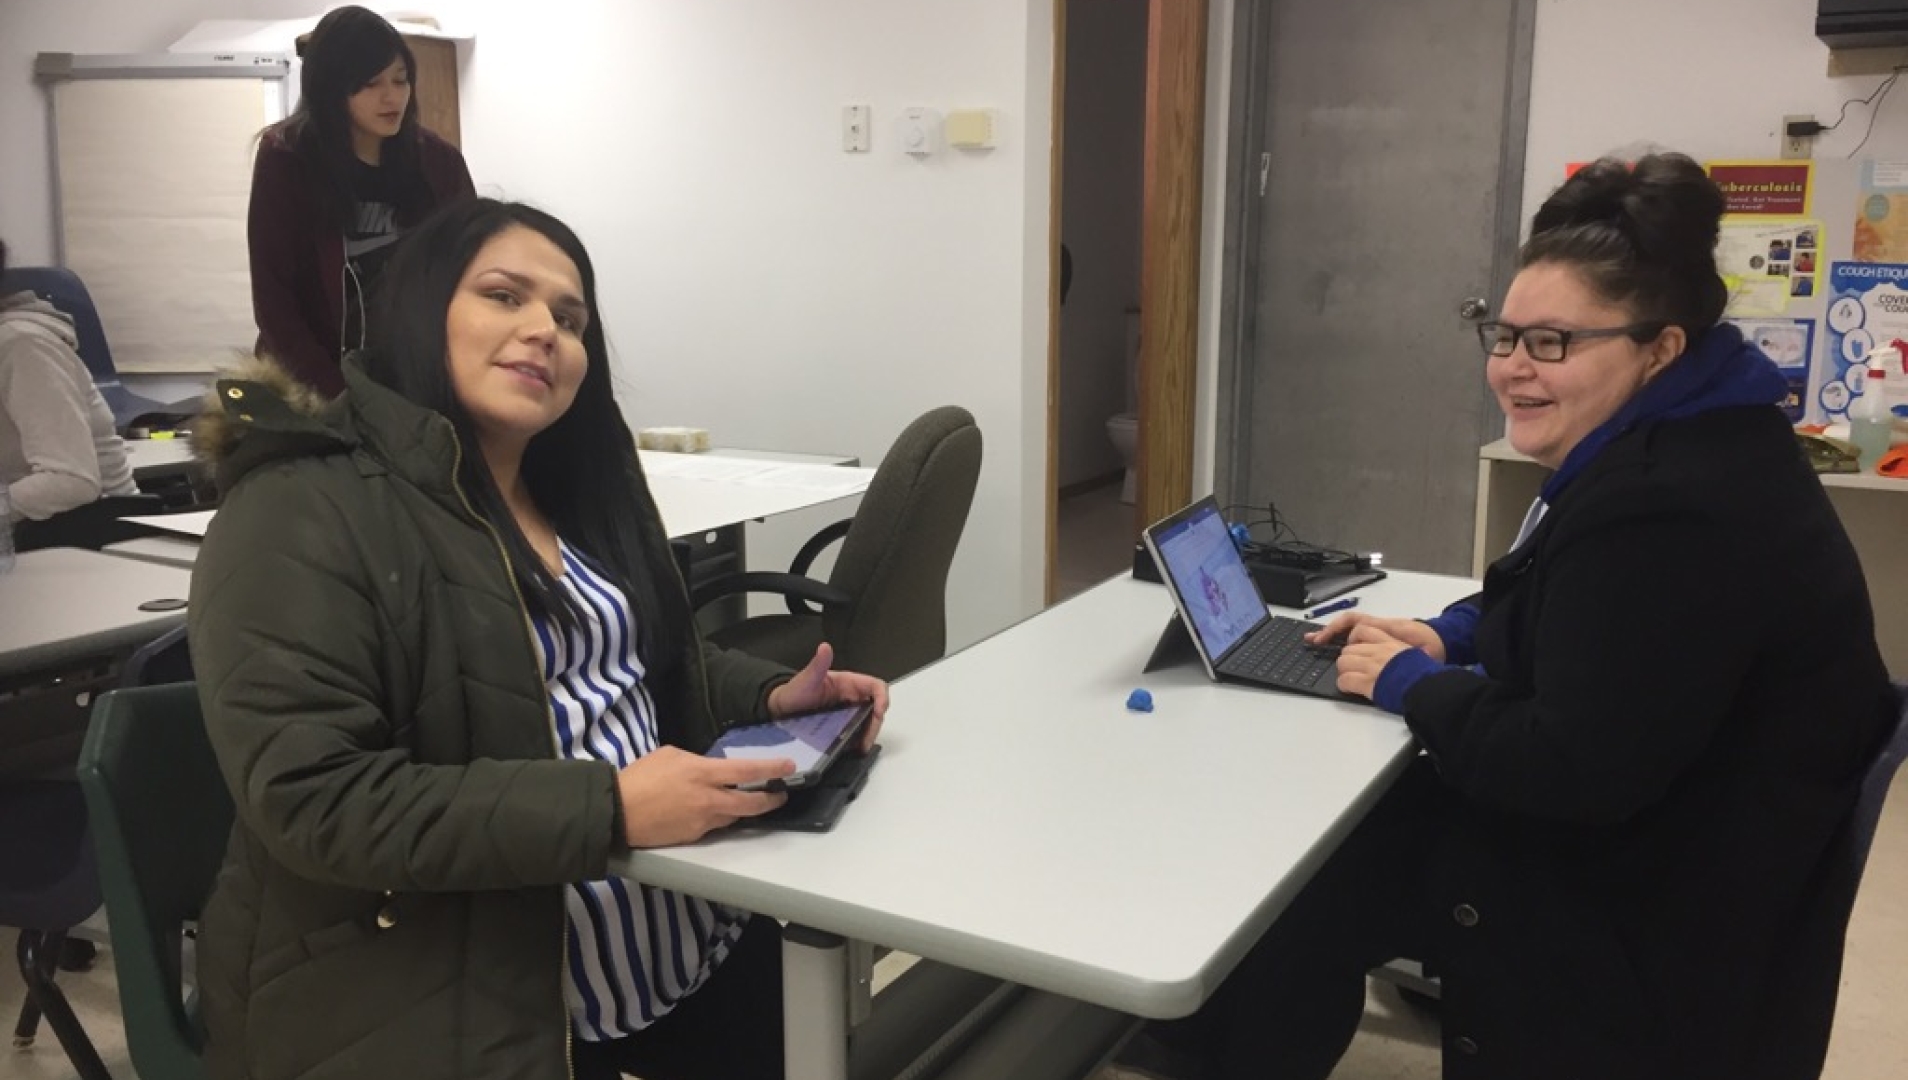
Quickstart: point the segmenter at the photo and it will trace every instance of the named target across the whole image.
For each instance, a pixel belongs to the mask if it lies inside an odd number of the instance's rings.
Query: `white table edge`
[[[871,942],[975,972],[1139,1016],[1157,1019],[1181,1018],[1197,1010],[1265,932],[1419,752],[1415,739],[1407,739],[1357,800],[1317,841],[1295,873],[1270,895],[1203,966],[1178,980],[1138,980],[1089,964],[1053,960],[1030,949],[1001,945],[984,937],[953,931],[928,923],[836,901],[708,867],[654,856],[639,850],[611,857],[610,872],[636,881],[727,904],[847,938]],[[714,842],[746,841],[746,829]],[[880,783],[878,766],[869,782]]]
[[[122,598],[129,611],[124,619],[111,626],[87,630],[84,634],[55,640],[8,644],[0,654],[0,678],[56,668],[67,662],[111,654],[136,647],[185,622],[186,614],[183,608],[166,611],[138,611],[137,604],[154,600],[186,600],[190,579],[179,569],[150,565],[140,576],[156,576],[159,580],[153,591]],[[21,554],[19,564],[8,574],[26,574],[34,572],[33,563],[51,560],[65,563],[77,558],[83,566],[97,559],[102,564],[123,565],[133,561],[82,549],[55,548]]]
[[[32,645],[11,651],[0,657],[0,678],[52,667],[65,660],[109,654],[140,645],[184,623],[185,612],[154,613],[153,618],[105,632],[87,640],[84,648],[76,649],[66,642],[43,645]]]

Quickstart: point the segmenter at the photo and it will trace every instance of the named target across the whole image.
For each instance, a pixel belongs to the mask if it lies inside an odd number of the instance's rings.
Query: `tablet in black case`
[[[737,827],[816,832],[827,832],[839,819],[864,786],[881,752],[881,746],[875,745],[866,756],[850,751],[839,756],[824,774],[820,783],[788,792],[788,798],[783,806],[767,814],[737,822]]]

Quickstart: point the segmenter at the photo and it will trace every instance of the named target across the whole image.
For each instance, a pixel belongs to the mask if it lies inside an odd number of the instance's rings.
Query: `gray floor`
[[[1908,772],[1897,777],[1866,872],[1849,931],[1843,983],[1826,1080],[1864,1080],[1908,1076]],[[1414,1080],[1438,1076],[1436,1019],[1401,999],[1391,987],[1373,984],[1360,1034],[1334,1076],[1335,1080]],[[1093,492],[1060,507],[1062,591],[1066,596],[1130,566],[1131,510],[1117,502],[1117,488]],[[114,1077],[132,1078],[118,1012],[111,951],[102,949],[96,968],[84,974],[63,974],[59,980]],[[19,1052],[0,1044],[0,1078],[7,1080],[60,1080],[76,1076],[44,1024],[37,1045]],[[0,1020],[10,1032],[24,989],[12,960],[13,932],[0,930],[6,961],[0,964]],[[905,965],[905,957],[889,957],[879,969],[884,981]],[[1108,1067],[1095,1080],[1124,1080],[1120,1070]]]
[[[1131,572],[1134,544],[1139,534],[1134,507],[1119,502],[1120,484],[1116,481],[1061,501],[1057,509],[1056,565],[1055,570],[1056,600],[1064,600],[1119,573]]]

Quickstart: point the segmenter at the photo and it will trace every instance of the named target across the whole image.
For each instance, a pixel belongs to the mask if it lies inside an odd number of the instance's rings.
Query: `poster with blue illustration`
[[[1818,396],[1819,406],[1835,420],[1844,419],[1849,403],[1861,394],[1866,376],[1865,358],[1875,347],[1888,345],[1898,339],[1908,340],[1908,264],[1839,262],[1832,265],[1829,278],[1826,354],[1829,362]]]
[[[1815,321],[1810,319],[1731,319],[1747,340],[1758,346],[1778,367],[1788,387],[1782,406],[1791,423],[1801,423],[1805,418],[1812,361],[1815,355]]]

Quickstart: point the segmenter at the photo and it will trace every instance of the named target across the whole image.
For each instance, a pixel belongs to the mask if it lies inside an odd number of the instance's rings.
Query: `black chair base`
[[[44,1016],[81,1080],[111,1080],[111,1076],[80,1024],[63,992],[53,980],[66,939],[65,931],[22,930],[17,945],[18,962],[28,992],[14,1031],[13,1047],[24,1050],[34,1044],[40,1019]]]

